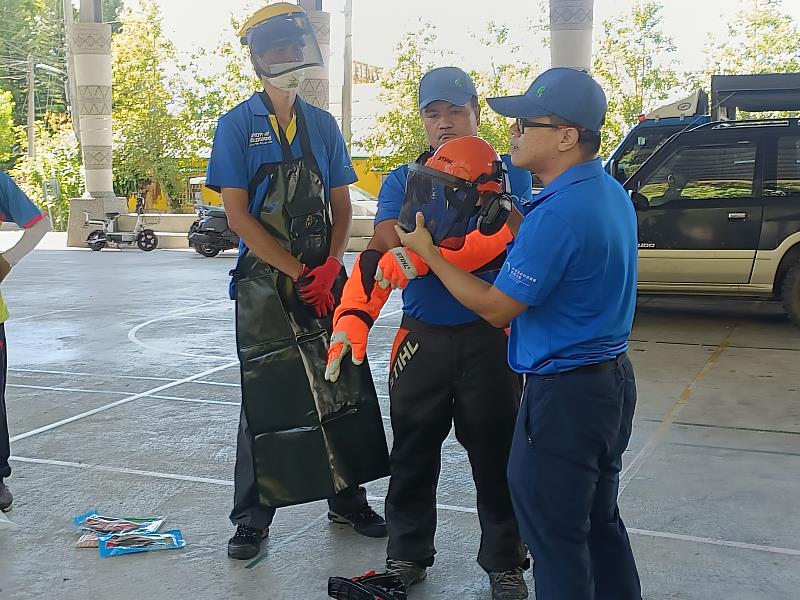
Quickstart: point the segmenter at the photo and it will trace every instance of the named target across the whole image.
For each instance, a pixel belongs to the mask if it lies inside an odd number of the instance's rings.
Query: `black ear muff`
[[[486,236],[490,236],[499,232],[505,224],[512,209],[512,205],[511,196],[506,194],[495,194],[486,200],[478,212],[477,227],[481,234]]]

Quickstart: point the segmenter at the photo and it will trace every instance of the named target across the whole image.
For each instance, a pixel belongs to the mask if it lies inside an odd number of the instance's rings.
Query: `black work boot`
[[[229,540],[227,553],[229,557],[240,560],[248,560],[257,556],[260,551],[262,541],[268,536],[269,528],[260,529],[239,524],[235,535]]]
[[[356,532],[367,537],[376,538],[382,538],[387,536],[387,529],[385,520],[368,505],[365,505],[355,513],[343,514],[331,511],[328,512],[328,517],[330,521],[340,524],[347,524],[352,526]]]
[[[528,589],[523,577],[524,570],[521,567],[516,569],[507,571],[490,572],[489,576],[492,594],[492,600],[524,600],[528,598],[529,594]]]
[[[427,576],[427,567],[423,566],[416,562],[387,558],[386,563],[387,573],[398,577],[402,582],[407,591],[411,586],[424,580]]]
[[[8,487],[4,483],[2,478],[0,478],[0,511],[4,512],[8,512],[11,510],[13,502],[13,497]]]

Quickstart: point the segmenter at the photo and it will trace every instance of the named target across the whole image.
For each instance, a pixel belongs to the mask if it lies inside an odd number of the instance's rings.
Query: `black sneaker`
[[[328,512],[328,517],[330,521],[340,524],[347,524],[352,526],[356,532],[367,537],[376,538],[382,538],[387,536],[387,527],[384,518],[375,512],[369,505],[365,505],[361,510],[355,513],[346,514],[342,514],[331,511]]]
[[[523,577],[524,570],[520,568],[508,571],[490,572],[489,576],[492,594],[492,600],[524,600],[528,598],[529,594],[528,589]]]
[[[268,535],[269,529],[260,529],[239,524],[234,536],[228,541],[228,556],[235,559],[242,560],[248,560],[257,556],[260,551],[262,542]]]
[[[13,502],[13,497],[8,487],[4,484],[3,479],[0,479],[0,511],[4,512],[8,512],[11,510]]]
[[[427,567],[421,565],[412,561],[405,561],[396,559],[386,558],[386,565],[387,573],[395,576],[399,578],[407,591],[411,586],[424,580],[427,576]]]

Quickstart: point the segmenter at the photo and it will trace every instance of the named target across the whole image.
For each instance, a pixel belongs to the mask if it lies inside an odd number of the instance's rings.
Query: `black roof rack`
[[[713,75],[711,84],[712,96],[711,103],[712,107],[711,114],[714,121],[722,118],[735,119],[737,110],[752,112],[777,111],[800,111],[800,73],[772,73],[768,74],[738,75]]]
[[[717,130],[756,127],[779,127],[800,128],[800,118],[790,118],[786,119],[757,119],[734,121],[723,120],[721,121],[712,121],[690,129],[690,131],[695,131],[703,129],[712,129]]]

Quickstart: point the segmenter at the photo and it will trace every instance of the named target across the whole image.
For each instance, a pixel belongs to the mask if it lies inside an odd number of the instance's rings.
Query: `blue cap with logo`
[[[598,133],[603,125],[607,110],[607,99],[601,87],[587,72],[570,68],[552,68],[539,75],[523,95],[487,99],[488,105],[496,112],[505,116],[517,118],[533,118],[549,116],[557,116],[571,123]]]
[[[469,103],[477,94],[474,84],[468,74],[456,67],[441,67],[430,71],[421,78],[419,86],[419,107],[421,111],[434,101],[445,101],[454,105],[463,106]]]

